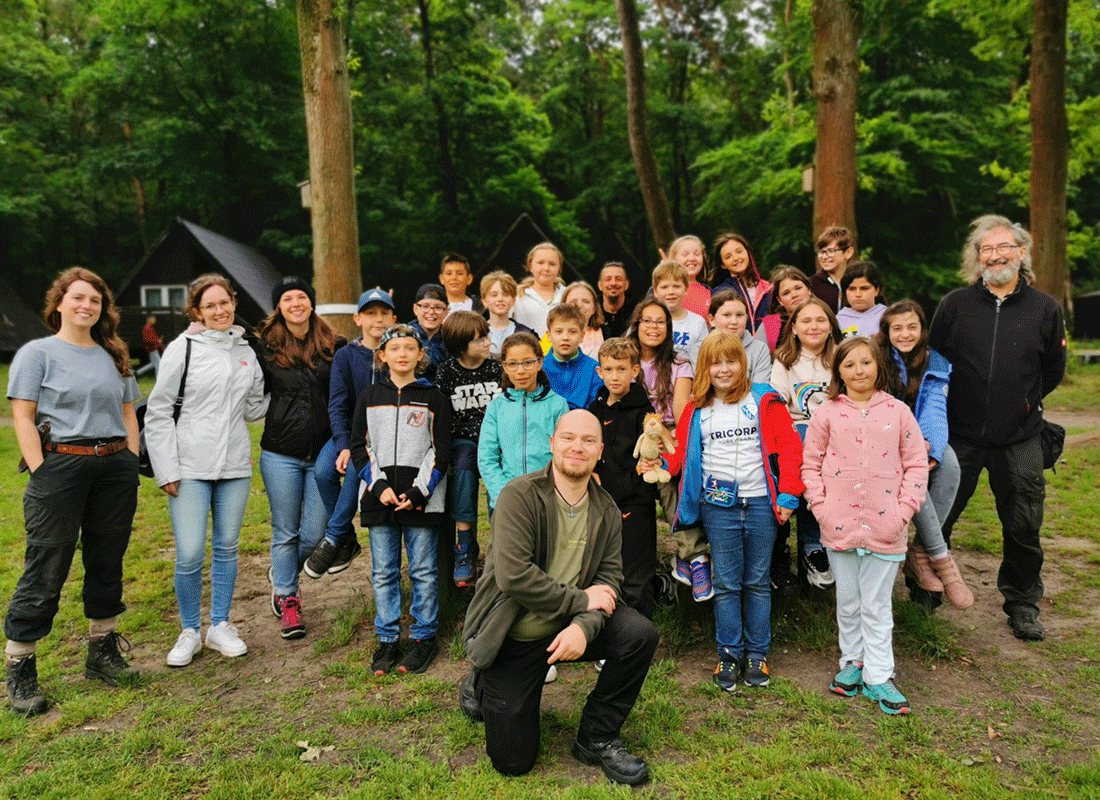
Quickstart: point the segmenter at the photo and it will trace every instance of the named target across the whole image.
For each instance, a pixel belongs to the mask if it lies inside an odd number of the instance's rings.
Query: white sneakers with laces
[[[247,645],[239,638],[235,627],[224,621],[208,628],[206,635],[206,646],[218,652],[227,657],[237,657],[245,655],[248,650]]]
[[[167,656],[166,662],[169,667],[181,667],[190,664],[194,655],[202,649],[202,639],[198,630],[191,628],[184,628],[175,644]]]

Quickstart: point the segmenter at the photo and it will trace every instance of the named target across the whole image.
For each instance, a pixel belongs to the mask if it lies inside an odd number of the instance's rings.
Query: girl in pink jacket
[[[887,376],[880,348],[867,337],[853,337],[837,347],[832,366],[832,378],[826,399],[813,414],[805,439],[802,472],[808,506],[818,520],[836,586],[841,669],[829,689],[844,696],[853,696],[861,690],[889,714],[909,713],[909,703],[894,684],[892,587],[907,546],[906,526],[925,498],[928,473],[927,451],[920,428],[907,405],[886,393]]]

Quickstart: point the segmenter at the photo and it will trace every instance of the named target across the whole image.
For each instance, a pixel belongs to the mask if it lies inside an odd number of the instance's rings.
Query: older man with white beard
[[[961,480],[955,502],[943,525],[944,538],[950,541],[952,528],[972,496],[982,469],[986,468],[1002,526],[1003,552],[997,587],[1004,597],[1003,608],[1016,638],[1040,641],[1044,636],[1038,608],[1044,589],[1040,574],[1044,556],[1039,535],[1042,522],[1045,492],[1040,435],[1043,424],[1041,400],[1063,380],[1066,362],[1064,322],[1060,307],[1052,297],[1031,287],[1031,236],[1023,227],[1002,216],[986,215],[976,219],[962,252],[962,275],[971,285],[952,291],[942,299],[931,324],[929,344],[953,364],[949,387],[948,410],[951,443],[961,465]]]

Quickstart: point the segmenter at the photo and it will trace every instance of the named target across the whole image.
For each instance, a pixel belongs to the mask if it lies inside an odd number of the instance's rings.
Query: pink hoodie
[[[823,402],[812,415],[804,442],[802,474],[808,505],[820,523],[822,545],[835,550],[862,548],[879,554],[900,554],[905,552],[907,541],[905,530],[908,522],[924,501],[928,476],[928,454],[920,427],[907,405],[878,390],[861,410],[845,395]]]

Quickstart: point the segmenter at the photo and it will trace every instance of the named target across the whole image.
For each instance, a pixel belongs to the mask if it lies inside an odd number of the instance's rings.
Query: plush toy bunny
[[[639,437],[633,452],[634,457],[649,460],[658,460],[662,454],[675,451],[675,442],[662,422],[660,414],[650,413],[645,416],[642,433]],[[672,475],[659,464],[644,472],[640,464],[637,468],[638,473],[642,475],[644,481],[648,483],[668,483]]]

